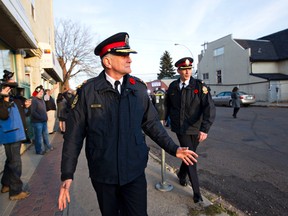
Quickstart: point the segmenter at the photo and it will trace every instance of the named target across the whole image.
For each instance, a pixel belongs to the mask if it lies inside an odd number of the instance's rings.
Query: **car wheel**
[[[232,107],[232,100],[230,100],[229,103],[229,107]]]

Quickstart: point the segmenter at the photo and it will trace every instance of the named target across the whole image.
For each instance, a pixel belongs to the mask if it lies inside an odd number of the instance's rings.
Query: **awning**
[[[56,57],[56,56],[52,50],[50,45],[46,43],[39,43],[39,47],[40,47],[42,51],[41,62],[41,66],[49,75],[51,77],[57,82],[63,82],[63,72],[61,67]]]
[[[255,76],[260,78],[265,79],[269,81],[287,80],[288,80],[288,75],[280,73],[252,73],[249,75]]]
[[[10,47],[15,50],[20,49],[37,49],[37,43],[32,32],[30,23],[28,18],[25,13],[25,11],[20,1],[14,1],[0,0],[0,30],[1,28],[0,35],[0,39]]]
[[[52,55],[53,56],[52,58],[54,59],[53,63],[49,68],[48,66],[44,67],[43,67],[46,72],[57,82],[63,82],[63,74],[62,69],[55,55],[53,53]]]

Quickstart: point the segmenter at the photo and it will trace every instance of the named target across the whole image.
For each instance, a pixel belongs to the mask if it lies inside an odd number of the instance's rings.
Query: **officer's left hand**
[[[186,147],[180,147],[177,149],[176,156],[176,157],[181,159],[186,165],[192,165],[198,161],[196,159],[198,156],[195,152],[190,150]]]
[[[72,179],[68,179],[66,180],[61,184],[59,196],[58,201],[58,207],[60,211],[62,211],[67,207],[67,203],[66,202],[70,203],[70,195],[69,191],[72,181]]]
[[[207,138],[208,134],[203,132],[199,131],[198,138],[199,142],[201,142],[205,140]]]

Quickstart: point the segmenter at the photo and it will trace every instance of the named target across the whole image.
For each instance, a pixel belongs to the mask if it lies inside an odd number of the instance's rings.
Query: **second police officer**
[[[178,139],[181,147],[186,147],[195,152],[200,142],[204,141],[207,138],[208,132],[215,118],[215,107],[209,91],[205,84],[201,81],[192,77],[192,67],[193,59],[190,57],[185,57],[180,59],[175,63],[175,67],[177,67],[177,71],[180,75],[179,79],[172,82],[169,86],[167,93],[165,102],[166,108],[166,120],[169,116],[171,120],[171,130],[176,133]],[[187,185],[186,178],[188,174],[193,190],[193,198],[195,203],[202,203],[203,200],[200,191],[196,164],[188,166],[183,162],[177,175],[181,185],[185,186]]]

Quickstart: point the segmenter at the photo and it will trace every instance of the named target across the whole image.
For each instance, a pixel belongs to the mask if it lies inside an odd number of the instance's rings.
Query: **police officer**
[[[98,76],[87,81],[75,97],[72,106],[72,110],[67,121],[67,127],[64,139],[61,167],[61,178],[62,182],[58,202],[59,209],[63,210],[66,206],[66,200],[70,201],[69,191],[77,163],[77,159],[82,147],[84,138],[86,138],[86,153],[91,181],[96,192],[101,213],[105,216],[123,215],[132,216],[147,216],[147,185],[144,171],[147,165],[149,151],[143,135],[142,130],[148,135],[160,146],[172,155],[182,159],[187,165],[195,163],[197,154],[189,150],[185,150],[174,143],[159,121],[157,112],[151,102],[147,93],[146,85],[136,77],[130,76],[131,70],[130,66],[132,61],[129,54],[136,52],[130,48],[127,33],[121,32],[106,39],[95,48],[95,54],[101,58],[101,62],[104,69]]]
[[[166,118],[170,115],[171,123],[171,130],[176,133],[178,139],[181,147],[189,147],[189,149],[195,152],[198,144],[206,139],[209,130],[215,118],[215,107],[208,89],[201,81],[192,77],[192,67],[193,59],[190,57],[180,58],[175,64],[177,71],[180,75],[180,78],[170,84],[167,93],[165,102],[166,110]],[[186,179],[187,173],[190,180],[193,190],[194,203],[198,203],[203,201],[200,191],[197,172],[196,164],[187,166],[189,165],[182,163],[178,175],[179,181],[181,185],[186,186],[187,184]]]

